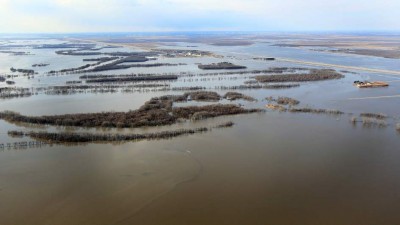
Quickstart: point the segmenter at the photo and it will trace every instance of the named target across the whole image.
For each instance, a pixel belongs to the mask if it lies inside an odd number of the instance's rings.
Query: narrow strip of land
[[[349,66],[337,64],[322,63],[320,62],[306,61],[288,58],[283,58],[279,57],[274,59],[277,61],[286,62],[287,62],[304,65],[317,66],[334,68],[338,68],[352,70],[363,71],[372,73],[376,73],[393,75],[400,76],[400,71],[392,70],[378,69],[363,67],[353,66]],[[83,39],[72,38],[68,38],[69,40],[89,42],[99,44],[116,46],[132,48],[137,48],[137,46],[133,46],[128,44],[120,43],[110,43],[103,41]],[[251,55],[255,57],[266,57],[264,56],[241,53],[225,51],[221,51],[219,52],[233,53],[245,55]]]
[[[137,49],[139,48],[145,50],[149,50],[152,48],[148,47],[140,46],[136,46],[135,43],[125,44],[127,43],[115,43],[99,40],[88,39],[72,38],[65,38],[65,40],[75,41],[92,43],[95,44],[112,46],[119,47],[123,47]]]
[[[329,67],[346,69],[353,70],[363,71],[367,72],[376,73],[387,74],[400,76],[400,71],[391,70],[379,69],[370,68],[353,66],[340,65],[336,64],[332,64],[316,62],[305,61],[287,58],[276,58],[277,61],[288,62],[298,64],[316,66]]]
[[[394,70],[377,69],[364,67],[353,66],[349,66],[337,64],[333,64],[317,62],[313,61],[306,61],[294,59],[289,58],[275,57],[275,61],[286,62],[303,65],[318,66],[323,67],[327,67],[335,69],[338,68],[350,70],[364,71],[366,72],[384,74],[399,76],[400,76],[400,71]],[[223,51],[217,51],[219,52],[230,53],[250,56],[251,57],[267,57],[264,55],[259,55],[248,53],[235,52]]]

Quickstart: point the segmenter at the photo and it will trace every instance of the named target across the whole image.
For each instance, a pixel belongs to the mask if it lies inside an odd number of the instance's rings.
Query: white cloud
[[[203,30],[208,29],[270,30],[352,30],[356,29],[363,30],[385,29],[400,30],[399,0],[338,0],[332,1],[310,0],[0,0],[0,32],[41,32],[45,31],[52,32],[118,31],[165,30]]]

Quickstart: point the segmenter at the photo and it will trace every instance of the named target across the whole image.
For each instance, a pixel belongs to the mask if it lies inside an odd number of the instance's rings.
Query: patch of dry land
[[[361,55],[400,59],[400,40],[398,36],[349,36],[345,35],[311,36],[303,35],[296,38],[284,39],[279,39],[277,46],[288,47],[305,47],[315,51],[323,51],[335,53],[340,53]]]
[[[139,36],[117,37],[113,38],[107,37],[108,38],[100,37],[84,38],[76,39],[68,38],[71,40],[82,40],[98,44],[106,44],[112,46],[119,46],[135,48],[140,48],[146,50],[150,50],[162,46],[175,46],[177,42],[184,42],[190,44],[195,44],[199,43],[212,45],[219,46],[247,46],[251,45],[255,43],[253,39],[257,37],[255,37],[244,35],[246,36],[233,37],[229,35],[222,35],[211,36],[206,36],[202,35],[198,36],[194,35],[187,35],[167,36],[163,35],[147,36]]]

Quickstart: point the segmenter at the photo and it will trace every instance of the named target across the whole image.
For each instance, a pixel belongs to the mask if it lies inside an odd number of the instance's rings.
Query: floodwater
[[[11,225],[34,224],[105,224],[211,224],[239,224],[308,225],[312,224],[351,225],[400,224],[398,210],[400,206],[400,134],[394,129],[399,117],[400,98],[368,99],[353,99],[366,97],[399,95],[400,82],[392,82],[388,88],[359,90],[351,85],[354,80],[374,79],[394,81],[399,77],[359,72],[358,74],[346,74],[346,78],[340,80],[306,83],[297,88],[281,90],[250,90],[240,91],[259,100],[253,103],[239,102],[250,108],[261,108],[267,103],[264,98],[270,96],[289,96],[300,100],[302,106],[343,110],[346,115],[338,116],[281,113],[268,111],[264,113],[223,117],[202,121],[177,124],[170,127],[114,130],[110,132],[144,132],[193,127],[210,127],[221,122],[234,121],[235,127],[223,129],[214,129],[210,132],[166,140],[147,141],[113,144],[57,145],[28,149],[4,149],[0,151],[0,224]],[[137,108],[151,97],[182,92],[138,92],[127,94],[120,93],[110,94],[40,95],[24,98],[0,100],[0,110],[11,110],[30,115],[46,115],[83,112],[124,111]],[[254,46],[222,47],[199,45],[200,49],[211,49],[227,55],[235,55],[234,59],[224,59],[254,69],[266,69],[271,66],[299,66],[276,62],[251,61],[251,54],[282,57],[276,47],[258,44]],[[206,86],[210,88],[223,85],[239,85],[252,75],[237,76],[183,77],[170,86]],[[184,62],[189,65],[180,67],[140,68],[118,71],[122,73],[137,72],[200,72],[194,63],[219,62],[223,59],[202,58],[198,59],[158,59],[167,62]],[[385,113],[389,116],[387,128],[365,127],[360,124],[352,125],[349,121],[351,117],[363,112]],[[397,70],[399,64],[383,58],[360,56],[347,56],[341,64],[356,66],[362,65]],[[58,61],[46,55],[55,50],[29,50],[43,57],[33,63],[46,63],[55,60],[53,67],[42,70],[61,69],[83,65],[80,56],[64,56]],[[62,84],[67,80],[77,80],[78,75],[47,77],[40,73],[34,79],[16,78],[17,84],[29,86],[44,86],[54,84]],[[63,128],[21,126],[0,121],[0,143],[15,142],[25,140],[7,136],[7,130],[63,130]],[[283,52],[290,51],[285,57],[306,60],[317,59],[322,62],[332,63],[331,59],[341,56],[309,51],[309,54],[326,54],[325,58],[316,56],[301,57],[308,52],[303,49],[278,48]],[[6,55],[0,53],[0,64],[0,69],[6,74],[11,66],[27,68],[32,64],[32,60],[19,56],[24,65],[15,62]],[[376,61],[374,65],[368,64],[368,60]],[[217,91],[222,94],[227,91]]]

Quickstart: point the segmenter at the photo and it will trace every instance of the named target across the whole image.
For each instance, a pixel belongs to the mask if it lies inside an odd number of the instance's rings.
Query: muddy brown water
[[[398,210],[400,206],[400,135],[395,129],[399,114],[399,98],[349,100],[355,98],[398,95],[400,82],[393,82],[389,88],[364,90],[355,89],[351,84],[355,80],[375,79],[396,81],[399,77],[359,72],[361,74],[347,74],[345,79],[302,84],[299,88],[280,90],[246,90],[240,92],[256,98],[258,102],[237,101],[247,107],[264,108],[268,96],[288,96],[300,100],[301,107],[308,106],[316,108],[338,109],[357,117],[360,112],[384,113],[390,115],[387,128],[366,128],[359,124],[354,126],[349,122],[351,115],[336,116],[297,114],[272,112],[224,117],[194,123],[188,122],[167,127],[115,130],[107,131],[93,129],[89,132],[148,132],[180,128],[207,127],[231,120],[236,123],[233,128],[214,129],[210,132],[166,140],[146,141],[125,143],[74,145],[70,146],[56,145],[30,149],[0,149],[0,225],[84,224],[88,225],[133,224],[148,225],[153,224],[180,225],[195,224],[226,225],[239,224],[304,225],[318,224],[337,225],[353,225],[400,224]],[[144,92],[129,94],[85,94],[58,96],[39,95],[26,98],[0,100],[0,110],[12,110],[28,115],[42,115],[110,111],[126,111],[137,108],[152,97],[168,94],[178,94],[182,92]],[[256,62],[246,53],[317,61],[375,68],[397,70],[399,62],[373,57],[332,55],[325,53],[310,53],[305,50],[273,47],[265,44],[242,47],[212,47],[218,52],[243,57],[231,61],[240,65],[246,65],[250,69],[265,69],[271,66],[299,66],[275,62]],[[11,66],[30,65],[34,63],[51,62],[51,66],[37,70],[60,69],[82,65],[81,57],[55,56],[53,50],[31,50],[37,55],[18,58],[1,55],[0,70],[6,74]],[[184,78],[174,82],[171,86],[192,86],[197,84],[211,88],[220,85],[238,85],[251,78],[247,78],[207,80]],[[69,80],[76,80],[79,75],[48,77],[41,74],[32,80],[16,79],[18,85],[38,87],[64,83]],[[12,142],[26,140],[8,137],[7,130],[42,130],[61,131],[65,129],[42,126],[23,126],[0,121],[0,142]],[[195,63],[218,62],[222,59],[203,58],[199,59],[159,59],[166,62],[186,62],[188,66],[176,68],[154,68],[153,73],[184,71],[199,72]],[[123,73],[148,71],[142,68],[135,71],[119,71]],[[202,50],[210,50],[208,45],[199,45]],[[187,104],[209,104],[191,102]]]
[[[316,116],[269,113],[229,117],[237,124],[234,128],[216,129],[209,133],[166,140],[120,144],[91,144],[83,146],[58,146],[50,148],[23,150],[5,150],[0,153],[0,224],[300,224],[397,224],[400,220],[397,210],[400,206],[400,195],[399,136],[391,129],[367,129],[360,126],[354,128],[343,118],[338,119],[321,115]]]

